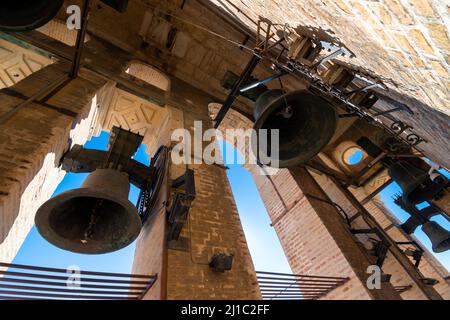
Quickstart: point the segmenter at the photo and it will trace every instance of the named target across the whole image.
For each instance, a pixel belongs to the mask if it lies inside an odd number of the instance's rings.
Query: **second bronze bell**
[[[254,115],[255,121],[254,130],[265,129],[269,130],[274,129],[279,129],[279,159],[271,159],[271,160],[278,160],[279,166],[281,168],[291,167],[305,163],[319,153],[329,142],[335,133],[337,122],[337,114],[335,109],[331,104],[320,97],[306,90],[293,91],[286,94],[281,90],[269,90],[264,93],[257,99],[254,110]],[[271,150],[271,140],[269,136],[267,150]],[[271,158],[271,154],[267,156]]]

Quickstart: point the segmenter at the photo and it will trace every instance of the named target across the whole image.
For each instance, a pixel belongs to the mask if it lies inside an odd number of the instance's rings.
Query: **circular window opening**
[[[344,152],[343,157],[344,162],[349,165],[356,165],[360,163],[363,160],[364,156],[362,150],[357,147],[351,147]]]

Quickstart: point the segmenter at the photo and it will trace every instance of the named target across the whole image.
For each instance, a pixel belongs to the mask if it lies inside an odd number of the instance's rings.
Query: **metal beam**
[[[261,57],[255,54],[253,54],[250,60],[238,79],[233,86],[226,100],[223,104],[217,115],[214,120],[214,128],[217,129],[229,110],[236,99],[239,95],[240,91],[239,91],[241,87],[244,82],[252,73],[261,59]]]
[[[263,85],[273,80],[279,79],[280,78],[289,73],[285,70],[280,70],[279,72],[264,79],[258,81],[254,83],[244,87],[239,90],[240,92],[241,93],[242,93],[255,88],[261,85]]]
[[[80,65],[81,57],[83,50],[87,29],[89,13],[90,10],[91,0],[84,0],[84,3],[82,9],[81,21],[81,25],[80,29],[77,34],[74,57],[72,63],[71,69],[69,74],[72,79],[77,78]]]

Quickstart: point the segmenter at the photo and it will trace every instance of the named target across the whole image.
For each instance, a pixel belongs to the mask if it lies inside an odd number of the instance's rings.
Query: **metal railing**
[[[141,300],[157,279],[157,275],[146,275],[114,273],[87,271],[80,271],[76,273],[70,273],[65,269],[42,267],[16,264],[0,263],[0,299],[7,300],[33,300],[37,299],[74,300]]]
[[[264,300],[313,300],[318,299],[326,295],[333,290],[349,281],[349,278],[345,277],[318,276],[306,275],[301,275],[278,273],[257,271],[257,277],[262,296]]]
[[[401,286],[394,286],[394,289],[400,294],[405,292],[411,289],[412,287],[412,285],[405,285]]]

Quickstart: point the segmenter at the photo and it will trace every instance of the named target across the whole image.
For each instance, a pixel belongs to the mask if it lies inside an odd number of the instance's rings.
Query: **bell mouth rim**
[[[51,198],[41,205],[37,211],[34,220],[36,228],[41,236],[47,241],[58,248],[80,254],[104,254],[113,252],[122,249],[126,247],[136,240],[140,233],[141,229],[141,221],[136,208],[128,199],[125,201],[119,196],[112,193],[107,194],[107,193],[86,188],[79,188],[63,192]],[[74,251],[74,249],[67,246],[59,245],[67,241],[67,240],[50,228],[43,230],[39,227],[40,224],[49,221],[49,216],[53,209],[60,205],[60,202],[69,200],[81,196],[81,197],[100,198],[112,201],[123,207],[126,211],[131,213],[133,212],[130,224],[130,231],[126,233],[132,236],[128,244],[114,250],[108,250],[91,252],[87,251]]]
[[[307,89],[301,89],[288,92],[283,94],[271,101],[270,106],[265,109],[259,116],[257,120],[254,122],[253,129],[257,130],[261,129],[263,124],[268,117],[275,108],[278,101],[286,98],[292,95],[301,94],[306,94],[314,97],[320,99],[330,105],[330,110],[333,110],[334,116],[335,122],[334,120],[333,132],[330,136],[327,143],[322,148],[326,146],[330,142],[334,135],[336,131],[338,120],[338,114],[336,110],[329,101],[313,93]],[[278,168],[286,168],[299,165],[305,163],[297,161],[298,157],[294,157],[286,160],[278,160],[279,165]],[[282,92],[282,89],[274,89],[271,91],[278,91]],[[321,151],[319,150],[316,155]]]

